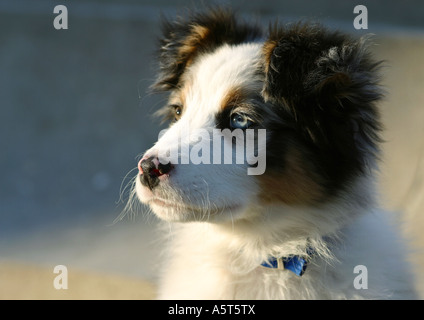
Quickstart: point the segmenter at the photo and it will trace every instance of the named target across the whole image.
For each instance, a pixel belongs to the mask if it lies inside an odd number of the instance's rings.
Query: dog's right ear
[[[159,60],[160,71],[157,80],[152,87],[155,91],[164,91],[176,88],[180,83],[181,76],[187,67],[191,65],[199,56],[205,53],[211,52],[218,47],[224,44],[237,44],[258,38],[261,34],[261,30],[257,26],[250,24],[242,23],[237,20],[233,12],[220,8],[210,10],[205,13],[192,13],[188,18],[178,17],[173,23],[163,18],[162,27],[162,31],[163,35],[160,41]]]

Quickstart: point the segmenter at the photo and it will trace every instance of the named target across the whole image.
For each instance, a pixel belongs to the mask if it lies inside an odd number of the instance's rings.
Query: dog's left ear
[[[218,7],[205,12],[194,12],[185,17],[180,16],[174,21],[162,20],[162,38],[160,39],[159,60],[160,72],[157,80],[153,87],[154,90],[163,91],[174,89],[180,82],[181,76],[187,67],[191,65],[199,56],[205,53],[211,52],[218,47],[224,44],[238,44],[247,41],[252,41],[259,37],[262,33],[260,28],[253,24],[244,22],[237,19],[234,13],[230,10]]]
[[[347,36],[337,32],[331,32],[317,25],[299,24],[284,28],[276,26],[271,27],[269,37],[263,47],[265,78],[263,93],[264,99],[273,103],[291,114],[303,136],[323,154],[330,153],[342,163],[361,168],[366,160],[367,154],[378,149],[380,122],[376,103],[382,96],[378,83],[379,77],[377,71],[380,64],[373,61],[364,40],[354,40]]]

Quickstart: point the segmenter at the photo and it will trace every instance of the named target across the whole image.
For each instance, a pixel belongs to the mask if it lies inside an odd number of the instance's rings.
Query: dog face
[[[140,164],[142,174],[138,188],[138,194],[142,201],[148,202],[152,208],[159,216],[168,220],[195,220],[212,219],[217,216],[235,215],[239,212],[244,212],[248,204],[245,198],[253,198],[258,190],[254,179],[247,175],[247,163],[224,164],[224,156],[222,161],[213,161],[213,151],[214,129],[238,129],[231,126],[230,117],[240,116],[239,123],[233,122],[234,126],[248,122],[246,113],[247,105],[261,89],[262,79],[250,65],[259,63],[260,47],[256,44],[235,47],[225,45],[213,54],[206,55],[199,61],[191,65],[181,77],[181,84],[172,91],[168,106],[162,111],[165,115],[173,118],[173,123],[152,148],[146,152]],[[160,170],[167,162],[172,165],[154,177],[146,165],[146,159],[152,159]],[[200,163],[193,163],[196,145],[202,146],[201,152],[210,154]],[[221,140],[222,147],[229,145],[232,152],[232,137],[227,140],[224,136]],[[177,155],[171,162],[161,161],[167,153]],[[234,157],[231,151],[230,161]],[[203,143],[199,143],[200,137]]]
[[[285,206],[318,206],[334,199],[357,178],[366,174],[372,167],[377,153],[379,122],[375,104],[381,97],[377,84],[377,63],[373,62],[363,43],[315,25],[298,24],[287,27],[272,26],[265,37],[259,27],[237,21],[232,13],[219,9],[205,14],[195,14],[187,19],[164,23],[160,52],[160,72],[153,89],[169,92],[168,105],[158,112],[171,121],[170,127],[144,155],[140,161],[136,189],[139,199],[149,205],[160,218],[170,221],[233,221],[259,215],[262,208],[281,204]]]

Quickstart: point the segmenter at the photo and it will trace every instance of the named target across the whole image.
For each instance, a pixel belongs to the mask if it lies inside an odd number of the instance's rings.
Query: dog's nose
[[[150,188],[151,190],[158,185],[160,180],[159,177],[170,172],[173,167],[171,163],[162,164],[157,157],[152,156],[150,157],[144,157],[139,161],[138,166],[140,178],[141,183],[145,186]]]

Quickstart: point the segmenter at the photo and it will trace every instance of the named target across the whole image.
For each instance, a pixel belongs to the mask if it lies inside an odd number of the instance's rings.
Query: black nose
[[[164,164],[160,163],[159,159],[156,157],[150,157],[148,158],[144,158],[139,162],[138,166],[140,178],[141,183],[145,186],[150,188],[152,190],[158,185],[160,180],[159,177],[170,172],[173,167],[171,163]]]

